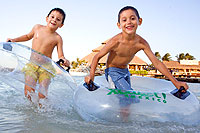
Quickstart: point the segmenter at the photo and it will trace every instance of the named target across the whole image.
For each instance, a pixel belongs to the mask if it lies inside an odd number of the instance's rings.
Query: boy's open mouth
[[[52,25],[56,25],[56,24],[51,22]]]
[[[126,29],[131,30],[135,27],[133,26],[126,26]]]

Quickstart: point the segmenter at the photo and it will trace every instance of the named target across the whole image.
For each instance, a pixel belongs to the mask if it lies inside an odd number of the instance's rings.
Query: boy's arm
[[[168,70],[166,66],[160,61],[158,60],[152,51],[148,43],[146,43],[144,49],[143,49],[145,53],[152,63],[156,68],[157,69],[168,78],[169,78],[169,80],[173,83],[176,88],[180,89],[181,85],[182,86],[187,90],[189,88],[187,84],[184,82],[180,82],[176,80],[173,76]]]
[[[85,81],[88,85],[90,81],[90,80],[94,81],[95,71],[98,63],[100,59],[104,56],[111,50],[114,45],[113,41],[112,43],[112,38],[110,41],[108,41],[106,45],[101,49],[99,53],[98,53],[94,56],[91,64],[90,75],[85,77]]]
[[[70,64],[69,60],[68,60],[64,57],[63,46],[63,42],[61,37],[59,35],[58,38],[57,49],[58,57],[59,59],[63,59],[64,61],[63,65],[67,67],[71,65]]]
[[[35,25],[32,29],[30,33],[29,31],[29,33],[16,38],[10,39],[12,38],[8,38],[7,41],[16,42],[20,42],[27,41],[33,38],[36,27],[37,29],[39,25]]]

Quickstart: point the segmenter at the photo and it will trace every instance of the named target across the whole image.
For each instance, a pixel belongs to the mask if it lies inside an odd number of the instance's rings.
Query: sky
[[[162,57],[169,52],[173,60],[177,60],[175,56],[181,53],[188,53],[200,61],[200,56],[199,52],[200,48],[200,8],[199,10],[200,0],[0,0],[1,5],[0,12],[1,16],[0,23],[0,42],[5,42],[7,38],[14,38],[29,33],[35,24],[39,24],[46,25],[46,17],[51,9],[57,7],[61,8],[65,11],[66,15],[64,26],[56,31],[63,37],[64,50],[63,50],[66,58],[73,62],[76,58],[80,59],[89,54],[94,49],[101,45],[101,43],[121,32],[121,31],[117,26],[117,18],[119,10],[125,6],[134,6],[139,12],[140,16],[143,20],[142,25],[138,27],[137,33],[145,39],[149,44],[153,52],[159,52]],[[139,51],[136,55],[149,64],[150,62],[143,51]],[[53,53],[53,60],[57,61],[58,60],[56,48]],[[31,47],[31,41],[20,43]]]

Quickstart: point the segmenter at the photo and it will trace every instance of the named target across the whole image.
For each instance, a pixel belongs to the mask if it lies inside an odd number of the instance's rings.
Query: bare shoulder
[[[36,26],[35,24],[33,28],[35,29],[44,28],[44,26],[39,24],[36,24]]]
[[[107,45],[114,46],[118,44],[119,44],[122,34],[120,33],[116,35],[111,38],[106,44]]]
[[[138,42],[140,45],[142,49],[149,48],[150,47],[148,43],[145,39],[138,35],[137,36]]]
[[[60,43],[61,45],[63,41],[61,36],[56,32],[55,33],[55,38],[57,42],[58,46]]]
[[[55,36],[57,39],[62,41],[62,37],[56,32],[55,31]]]
[[[43,28],[45,28],[45,26],[38,24],[36,24],[36,26],[35,24],[32,30],[32,31],[37,32]]]

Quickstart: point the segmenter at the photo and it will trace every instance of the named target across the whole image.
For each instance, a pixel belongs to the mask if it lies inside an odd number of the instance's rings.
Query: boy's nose
[[[55,17],[53,19],[55,22],[57,18]]]
[[[127,23],[131,23],[131,20],[129,19],[127,19]]]
[[[56,18],[54,16],[53,20],[56,21]]]

